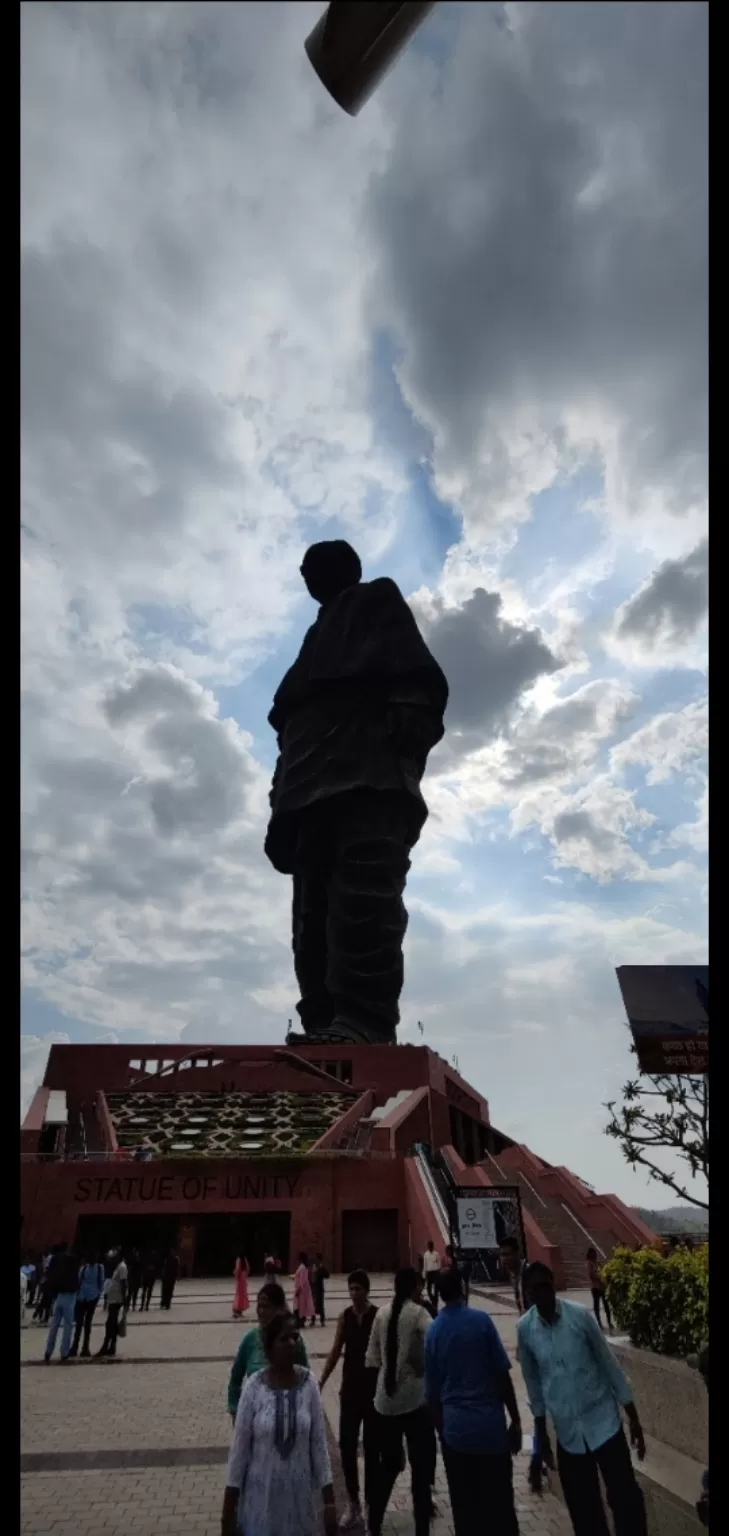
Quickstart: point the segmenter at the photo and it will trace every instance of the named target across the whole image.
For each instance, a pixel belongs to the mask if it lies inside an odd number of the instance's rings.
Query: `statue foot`
[[[394,1034],[391,1041],[386,1041],[381,1038],[376,1038],[346,1021],[336,1019],[330,1024],[323,1025],[303,1034],[290,1030],[286,1038],[286,1044],[292,1046],[309,1044],[360,1045],[395,1043]]]

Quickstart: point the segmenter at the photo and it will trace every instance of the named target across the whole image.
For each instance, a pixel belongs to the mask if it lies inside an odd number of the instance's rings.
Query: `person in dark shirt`
[[[610,1332],[612,1332],[612,1317],[598,1260],[596,1247],[592,1246],[586,1252],[586,1262],[587,1276],[592,1296],[594,1313],[598,1326],[602,1326],[600,1313],[601,1303],[604,1308],[607,1325]]]
[[[79,1261],[66,1244],[59,1247],[50,1263],[48,1274],[50,1291],[53,1298],[52,1320],[47,1337],[44,1359],[49,1364],[54,1351],[59,1329],[63,1328],[61,1346],[61,1362],[65,1364],[70,1354],[78,1288]]]
[[[506,1236],[500,1244],[500,1255],[501,1263],[509,1279],[520,1314],[525,1312],[530,1304],[526,1296],[525,1279],[528,1266],[526,1260],[522,1260],[517,1239],[513,1236]]]
[[[179,1259],[174,1251],[170,1250],[165,1258],[162,1269],[161,1286],[161,1296],[160,1305],[161,1309],[170,1310],[173,1295],[179,1272]]]
[[[128,1263],[128,1286],[129,1304],[130,1310],[136,1310],[140,1290],[142,1283],[142,1261],[138,1250],[132,1249]]]
[[[153,1291],[159,1272],[159,1265],[156,1253],[150,1252],[144,1255],[142,1262],[141,1295],[139,1311],[148,1311]]]
[[[310,1280],[315,1310],[315,1320],[318,1316],[323,1327],[325,1324],[325,1282],[329,1277],[329,1272],[324,1263],[322,1253],[317,1253],[310,1270]]]
[[[445,1306],[427,1333],[425,1344],[425,1379],[427,1400],[441,1439],[456,1536],[472,1536],[474,1511],[481,1512],[494,1536],[519,1536],[513,1489],[512,1456],[522,1448],[522,1430],[510,1370],[510,1363],[494,1323],[487,1312],[470,1308],[465,1301],[461,1277],[455,1269],[441,1271],[438,1281],[440,1294]]]
[[[52,1267],[64,1245],[53,1245],[51,1252],[41,1259],[39,1283],[35,1309],[33,1315],[33,1320],[37,1321],[43,1326],[47,1326],[50,1321],[54,1300],[52,1277]]]
[[[360,1426],[363,1432],[365,1501],[368,1508],[371,1500],[378,1460],[375,1434],[374,1395],[377,1382],[377,1369],[366,1369],[365,1358],[377,1309],[369,1300],[370,1283],[368,1275],[362,1270],[355,1270],[348,1277],[350,1304],[339,1317],[333,1345],[324,1367],[319,1385],[322,1390],[344,1352],[340,1404],[339,1444],[345,1482],[350,1503],[341,1523],[341,1529],[349,1529],[362,1522],[357,1454]]]

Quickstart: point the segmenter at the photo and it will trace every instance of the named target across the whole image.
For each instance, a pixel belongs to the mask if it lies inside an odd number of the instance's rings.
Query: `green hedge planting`
[[[633,1345],[649,1348],[660,1354],[682,1356],[697,1351],[708,1337],[708,1245],[689,1250],[679,1249],[666,1258],[652,1249],[617,1249],[602,1270],[607,1296],[618,1330],[627,1333]]]

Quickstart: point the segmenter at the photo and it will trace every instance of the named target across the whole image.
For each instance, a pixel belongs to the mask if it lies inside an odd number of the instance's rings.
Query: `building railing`
[[[117,1151],[95,1151],[72,1151],[40,1153],[20,1152],[20,1162],[60,1163],[75,1162],[96,1162],[100,1161],[127,1162],[135,1160],[132,1154],[123,1154]],[[144,1159],[135,1159],[139,1162],[155,1160],[154,1156]]]
[[[126,1166],[133,1164],[140,1167],[170,1161],[178,1162],[223,1160],[253,1162],[285,1162],[310,1156],[309,1150],[283,1148],[264,1152],[239,1149],[194,1150],[155,1152],[144,1158],[135,1158],[132,1153],[118,1151],[33,1153],[25,1152],[20,1154],[20,1163],[92,1163],[105,1162]],[[393,1154],[389,1151],[379,1153],[360,1148],[330,1148],[311,1153],[317,1160],[343,1158],[392,1160]]]

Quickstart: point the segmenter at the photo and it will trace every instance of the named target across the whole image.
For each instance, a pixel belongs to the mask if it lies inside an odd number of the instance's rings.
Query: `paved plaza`
[[[247,1325],[231,1319],[232,1283],[199,1280],[179,1283],[170,1313],[160,1312],[158,1294],[148,1315],[130,1315],[127,1337],[119,1342],[118,1360],[43,1364],[45,1331],[32,1324],[21,1331],[22,1490],[21,1531],[24,1536],[219,1536],[224,1474],[231,1431],[226,1409],[226,1383],[239,1338]],[[527,1490],[528,1457],[524,1454],[514,1462],[521,1536],[568,1536],[570,1528],[560,1502],[548,1491],[540,1500]],[[328,1284],[327,1306],[331,1322],[304,1333],[312,1367],[318,1376],[331,1344],[337,1315],[347,1302],[345,1277],[336,1275]],[[336,1444],[340,1366],[323,1393],[339,1512],[345,1502]],[[385,1536],[409,1536],[413,1529],[407,1473],[397,1483],[384,1527]],[[472,1299],[492,1313],[512,1362],[515,1351],[516,1314],[508,1296]],[[453,1536],[444,1471],[439,1458],[436,1493],[439,1515],[431,1527],[432,1536]],[[379,1305],[391,1296],[391,1278],[382,1276],[373,1281],[373,1300]],[[532,1427],[517,1366],[514,1379],[526,1429]],[[100,1308],[91,1347],[99,1349],[104,1329]]]

